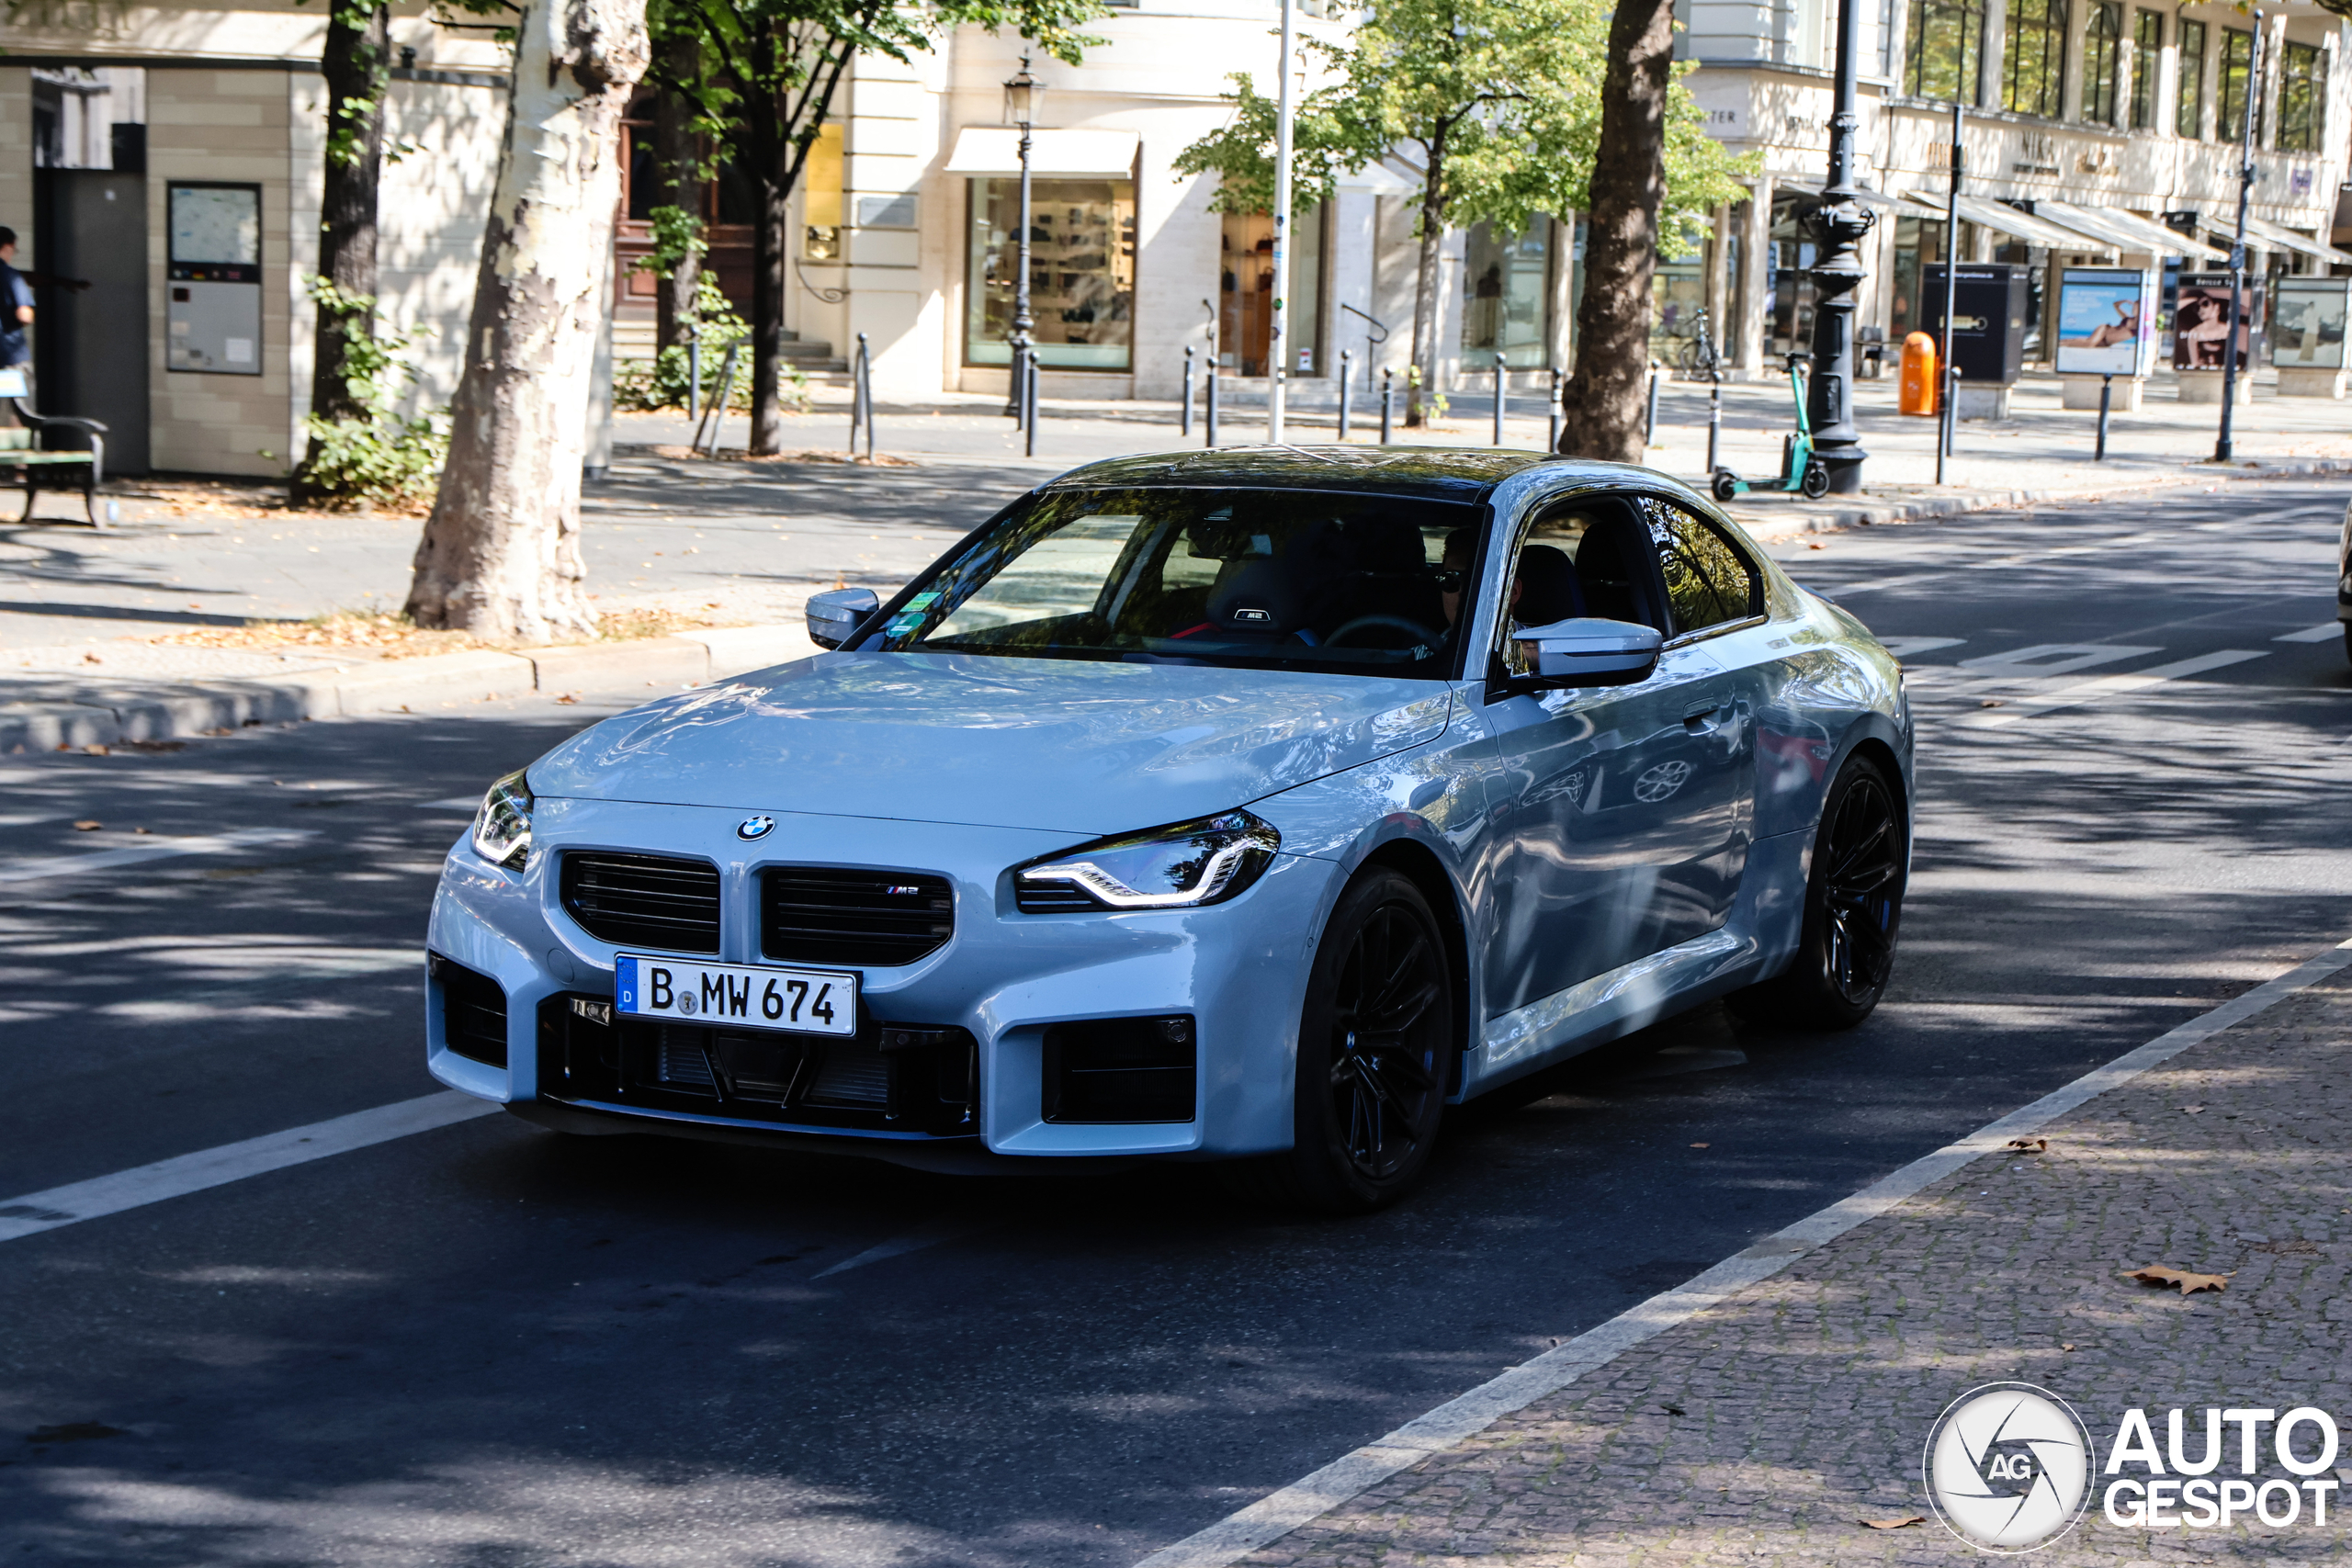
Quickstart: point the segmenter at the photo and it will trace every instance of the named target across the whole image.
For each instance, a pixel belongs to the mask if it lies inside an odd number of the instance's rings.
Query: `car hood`
[[[1178,666],[931,654],[831,653],[680,694],[602,722],[558,748],[527,771],[533,791],[553,796],[828,814],[1106,834],[1214,814],[1434,739],[1446,728],[1451,691],[1430,681]]]

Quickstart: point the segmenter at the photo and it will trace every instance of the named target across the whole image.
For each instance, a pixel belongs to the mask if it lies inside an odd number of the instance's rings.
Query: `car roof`
[[[1502,481],[1535,467],[1555,469],[1563,481],[1658,481],[1666,477],[1640,468],[1529,451],[1468,447],[1263,445],[1128,457],[1089,464],[1061,475],[1046,486],[1046,490],[1144,487],[1258,488],[1360,491],[1464,502],[1477,502]]]

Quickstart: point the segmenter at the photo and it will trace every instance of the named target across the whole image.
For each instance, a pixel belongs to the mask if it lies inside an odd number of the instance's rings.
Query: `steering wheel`
[[[1372,614],[1356,617],[1343,624],[1323,639],[1323,646],[1331,647],[1339,646],[1351,634],[1360,630],[1386,629],[1406,633],[1416,644],[1435,646],[1444,641],[1442,635],[1406,617],[1385,614]]]

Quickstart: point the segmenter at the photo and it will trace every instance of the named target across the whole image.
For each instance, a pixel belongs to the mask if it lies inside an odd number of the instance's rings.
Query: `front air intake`
[[[814,964],[887,967],[912,964],[945,944],[955,931],[952,886],[944,876],[906,872],[774,865],[761,873],[762,953],[770,959]]]
[[[616,946],[681,953],[716,953],[719,951],[720,885],[718,872],[708,862],[622,852],[566,851],[562,857],[560,887],[563,908],[584,931]]]

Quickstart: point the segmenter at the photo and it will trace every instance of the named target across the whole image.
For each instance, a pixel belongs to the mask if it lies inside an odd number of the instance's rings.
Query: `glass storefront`
[[[1555,224],[1548,217],[1538,217],[1525,232],[1498,231],[1485,222],[1472,227],[1465,235],[1462,341],[1463,372],[1470,377],[1491,369],[1495,354],[1501,353],[1511,370],[1541,369],[1549,364],[1552,332],[1552,261]]]
[[[1036,359],[1043,367],[1124,371],[1131,368],[1136,247],[1134,181],[1122,179],[1034,179],[1032,185],[1031,298]],[[1014,307],[1019,182],[1012,178],[972,179],[964,362],[977,366],[1008,365]]]
[[[1898,350],[1904,339],[1913,331],[1922,330],[1928,318],[1940,316],[1940,300],[1927,302],[1920,298],[1927,268],[1945,261],[1944,237],[1947,225],[1942,221],[1899,215],[1895,221],[1895,252],[1891,278],[1890,320],[1887,339],[1891,353]],[[1978,232],[1975,224],[1962,221],[1960,253],[1964,257],[1973,253]]]
[[[1227,214],[1222,219],[1219,293],[1219,365],[1222,369],[1245,377],[1267,376],[1273,293],[1272,216],[1268,213]],[[1324,352],[1321,299],[1327,209],[1321,203],[1297,215],[1291,231],[1291,291],[1287,299],[1286,328],[1293,355],[1292,376],[1327,375]]]
[[[1792,193],[1774,195],[1767,284],[1767,368],[1771,368],[1778,355],[1811,349],[1816,289],[1810,269],[1817,261],[1819,248],[1802,220],[1820,203],[1817,196]]]

